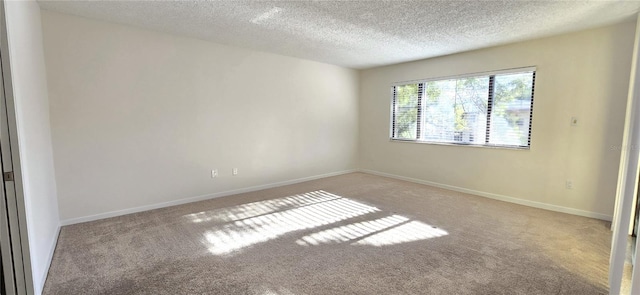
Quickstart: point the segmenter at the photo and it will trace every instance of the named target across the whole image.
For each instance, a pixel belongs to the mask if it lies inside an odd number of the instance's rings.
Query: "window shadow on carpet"
[[[276,199],[243,204],[231,207],[189,214],[183,216],[195,223],[211,222],[211,226],[203,235],[203,243],[213,255],[228,255],[236,253],[247,247],[274,239],[293,232],[316,229],[322,227],[323,229],[300,237],[295,243],[301,246],[312,246],[322,244],[347,243],[354,245],[384,246],[417,241],[448,235],[447,231],[407,217],[389,212],[384,212],[378,208],[357,201],[324,191],[320,190]],[[359,217],[364,218],[371,215],[371,219],[344,224],[347,220]],[[325,228],[333,224],[337,226]]]

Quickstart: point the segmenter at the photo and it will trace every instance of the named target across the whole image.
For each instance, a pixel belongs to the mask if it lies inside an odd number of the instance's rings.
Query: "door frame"
[[[14,180],[5,180],[0,176],[0,187],[3,193],[3,200],[0,205],[6,205],[6,211],[0,212],[0,234],[3,230],[1,226],[6,222],[8,226],[9,242],[2,241],[0,245],[2,252],[3,271],[6,265],[13,268],[13,276],[14,290],[7,290],[9,294],[35,294],[31,264],[23,183],[19,149],[13,85],[12,80],[8,41],[8,33],[5,6],[6,0],[0,0],[0,75],[2,79],[0,86],[0,144],[1,174],[12,172]],[[7,281],[5,275],[5,285],[11,284]],[[10,243],[10,248],[6,248],[8,243]],[[4,261],[10,257],[10,261]]]

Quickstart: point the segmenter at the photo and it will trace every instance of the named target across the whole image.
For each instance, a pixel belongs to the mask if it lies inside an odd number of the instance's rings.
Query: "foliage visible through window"
[[[533,99],[535,71],[529,70],[510,73],[429,81],[393,86],[392,139],[429,142],[516,147],[530,147],[531,114]]]

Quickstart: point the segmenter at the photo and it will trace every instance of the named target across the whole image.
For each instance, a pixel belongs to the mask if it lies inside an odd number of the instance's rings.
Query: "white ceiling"
[[[359,69],[421,59],[591,28],[633,19],[640,8],[640,1],[376,1],[60,1],[40,0],[39,4],[43,9],[136,26],[169,33],[188,36],[220,43]]]

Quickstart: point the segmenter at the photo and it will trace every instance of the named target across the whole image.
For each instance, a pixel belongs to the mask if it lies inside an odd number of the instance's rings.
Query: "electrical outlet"
[[[214,178],[218,176],[218,171],[217,169],[213,169],[212,171],[211,169],[211,178]]]
[[[232,170],[232,174],[235,175],[239,174],[238,173],[238,168],[233,168]]]
[[[568,189],[573,189],[573,182],[571,180],[567,180],[565,184],[567,190]]]

